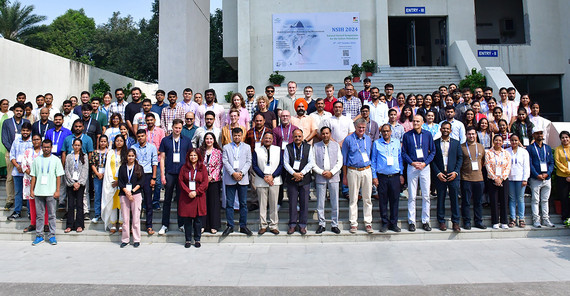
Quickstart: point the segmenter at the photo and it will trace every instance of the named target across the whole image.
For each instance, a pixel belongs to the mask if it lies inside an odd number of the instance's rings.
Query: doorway
[[[445,17],[389,17],[389,43],[390,65],[402,67],[411,66],[447,66],[447,29]]]

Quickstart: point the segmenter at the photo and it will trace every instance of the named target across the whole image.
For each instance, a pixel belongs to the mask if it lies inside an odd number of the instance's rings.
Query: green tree
[[[46,19],[46,16],[37,15],[33,13],[34,9],[34,5],[22,6],[18,0],[12,4],[8,1],[4,0],[0,0],[0,33],[4,38],[20,42],[26,41],[29,36],[34,34],[41,30],[44,27],[37,25]]]
[[[237,71],[233,69],[223,57],[223,25],[222,10],[216,9],[215,13],[210,15],[210,82],[214,83],[221,82],[237,82]]]

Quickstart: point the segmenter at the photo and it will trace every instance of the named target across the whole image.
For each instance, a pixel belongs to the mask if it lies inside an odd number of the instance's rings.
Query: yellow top
[[[570,170],[568,166],[568,161],[570,161],[570,146],[566,147],[564,147],[561,145],[555,149],[554,156],[554,158],[556,170],[556,175],[560,177],[570,177]]]

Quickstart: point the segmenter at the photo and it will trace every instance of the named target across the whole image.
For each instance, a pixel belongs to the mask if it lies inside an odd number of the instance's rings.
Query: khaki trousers
[[[358,196],[360,189],[362,194],[363,208],[364,222],[366,226],[371,225],[372,221],[372,203],[371,199],[372,185],[372,174],[370,168],[360,171],[347,168],[347,179],[349,191],[349,220],[351,227],[358,226]]]
[[[272,186],[270,187],[257,187],[256,189],[259,201],[260,221],[260,228],[265,228],[269,227],[269,229],[277,229],[278,219],[278,214],[277,207],[279,191],[279,186]],[[269,205],[269,225],[267,222],[267,208]]]

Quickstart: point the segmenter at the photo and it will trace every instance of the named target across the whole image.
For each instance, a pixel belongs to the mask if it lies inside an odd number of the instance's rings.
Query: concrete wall
[[[563,39],[561,38],[562,57],[561,58],[560,63],[563,68],[562,85],[563,104],[564,116],[564,121],[570,121],[570,39],[565,34]],[[559,17],[561,24],[559,25],[563,28],[570,28],[570,19],[567,15],[570,10],[570,1],[559,0]]]
[[[49,92],[54,95],[54,106],[61,106],[62,102],[72,96],[80,96],[81,91],[87,90],[92,92],[92,85],[102,78],[109,84],[112,90],[125,86],[130,83],[141,88],[152,99],[158,85],[139,81],[123,76],[42,51],[11,41],[0,38],[0,80],[3,84],[0,88],[0,98],[10,100],[11,104],[15,102],[16,94],[21,91],[27,94],[28,101],[34,102],[37,95]]]

